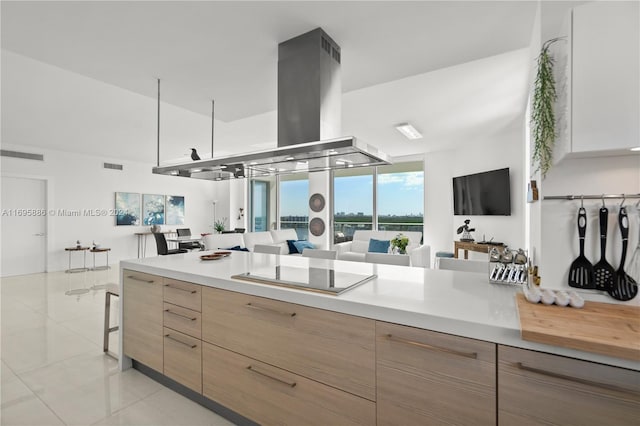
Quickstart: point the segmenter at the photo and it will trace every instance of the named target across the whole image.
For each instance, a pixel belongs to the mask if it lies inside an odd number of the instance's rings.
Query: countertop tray
[[[527,301],[522,293],[517,293],[516,298],[522,339],[534,342],[559,346],[637,361],[640,361],[640,307],[625,305],[586,301],[583,308],[562,307],[554,305],[533,304]]]

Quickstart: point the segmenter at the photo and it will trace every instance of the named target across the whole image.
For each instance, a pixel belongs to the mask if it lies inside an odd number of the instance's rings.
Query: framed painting
[[[184,225],[185,221],[185,203],[184,196],[180,196],[166,195],[166,214],[165,221],[167,225]]]
[[[143,208],[143,225],[161,225],[165,224],[165,195],[147,194],[143,194],[142,200]]]
[[[141,216],[140,193],[116,192],[115,195],[115,201],[116,225],[121,226],[122,225],[137,226],[141,224],[140,220]]]

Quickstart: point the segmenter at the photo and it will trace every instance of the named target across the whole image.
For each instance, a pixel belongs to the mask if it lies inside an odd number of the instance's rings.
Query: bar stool
[[[442,251],[438,251],[435,255],[434,265],[434,269],[439,269],[439,262],[440,258],[454,258],[454,253],[450,252]]]
[[[105,292],[105,315],[104,322],[103,351],[105,354],[117,359],[117,356],[110,352],[109,351],[109,337],[110,333],[120,330],[118,325],[110,327],[110,314],[111,296],[119,297],[119,288],[118,284],[110,283],[106,285]]]

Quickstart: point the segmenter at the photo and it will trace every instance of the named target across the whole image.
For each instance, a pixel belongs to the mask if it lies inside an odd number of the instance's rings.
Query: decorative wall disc
[[[319,193],[315,193],[310,197],[309,201],[309,205],[310,209],[314,212],[318,212],[322,211],[325,205],[325,201],[324,197],[320,194]]]
[[[309,229],[312,235],[317,236],[321,236],[324,234],[325,230],[325,225],[324,221],[320,218],[312,218],[309,224]]]

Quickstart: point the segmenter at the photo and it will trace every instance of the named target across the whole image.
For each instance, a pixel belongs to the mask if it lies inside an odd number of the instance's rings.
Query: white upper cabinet
[[[556,111],[558,118],[558,141],[555,155],[558,161],[568,154],[574,156],[604,155],[629,152],[630,148],[640,146],[640,12],[639,3],[634,1],[599,1],[575,7],[570,17],[568,40],[560,50],[560,59],[564,52],[569,63],[559,60],[556,76],[559,100]]]

